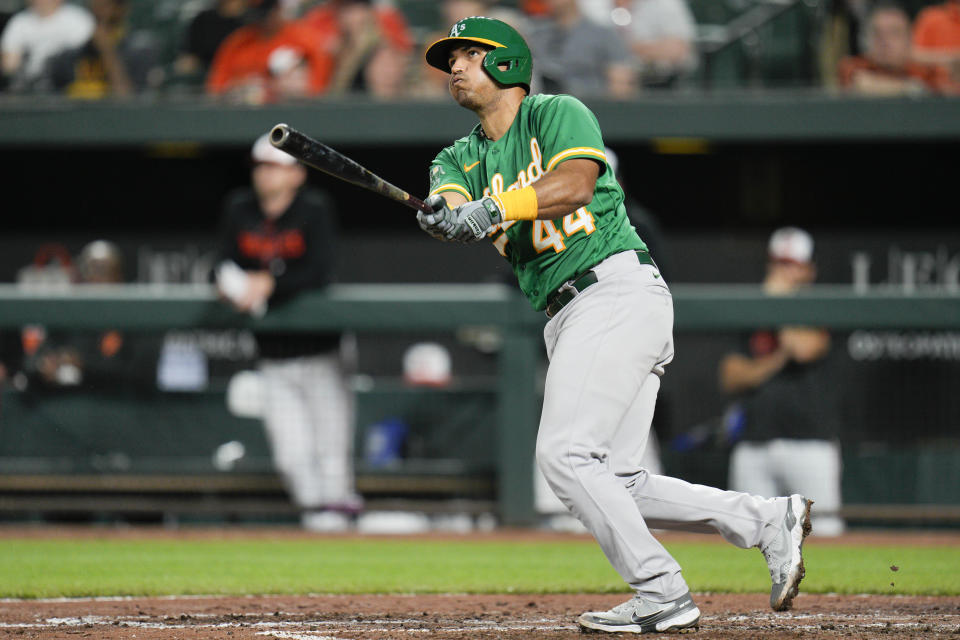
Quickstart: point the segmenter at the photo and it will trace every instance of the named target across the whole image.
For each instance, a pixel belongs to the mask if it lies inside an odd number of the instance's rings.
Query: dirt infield
[[[510,595],[348,595],[0,600],[0,637],[47,640],[80,638],[158,640],[259,640],[277,638],[296,640],[474,639],[541,640],[580,638],[575,619],[584,610],[606,609],[624,600],[625,595]],[[803,594],[802,589],[791,612],[775,613],[768,609],[766,594],[695,594],[695,599],[703,614],[699,632],[683,635],[692,640],[753,640],[807,638],[882,639],[887,640],[945,638],[960,640],[960,598],[874,595],[850,596]],[[232,531],[180,531],[131,529],[110,532],[111,538],[318,537],[291,530]],[[868,533],[844,536],[835,543],[858,544],[958,545],[960,538],[956,532],[945,534]],[[103,529],[0,527],[0,538],[29,536],[52,538],[105,537]],[[491,539],[535,540],[558,537],[549,533],[501,531],[484,537]],[[681,540],[687,536],[670,534],[666,539]],[[816,544],[834,544],[832,540],[816,540]],[[662,634],[663,638],[680,637],[676,634]]]
[[[83,599],[50,601],[0,601],[0,637],[44,640],[90,638],[109,640],[121,638],[160,639],[263,640],[273,638],[297,640],[380,640],[393,638],[543,640],[579,638],[580,634],[574,619],[584,609],[606,608],[621,601],[623,596],[571,595],[412,595],[408,596],[335,596],[208,598]],[[957,598],[799,595],[792,612],[775,613],[766,608],[766,595],[696,595],[703,615],[699,632],[683,635],[691,640],[808,638],[887,639],[960,638],[960,603]],[[672,633],[658,637],[680,637]]]

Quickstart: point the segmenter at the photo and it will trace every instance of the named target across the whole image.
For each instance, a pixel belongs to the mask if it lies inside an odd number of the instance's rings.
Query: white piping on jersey
[[[429,195],[433,195],[445,191],[457,191],[463,194],[467,197],[468,201],[473,200],[472,195],[462,186],[456,183],[448,183],[439,186],[431,191]]]
[[[606,157],[602,151],[594,148],[582,147],[572,148],[562,151],[554,156],[548,163],[547,167],[547,171],[551,171],[559,162],[573,155],[587,155],[595,157],[606,162]]]

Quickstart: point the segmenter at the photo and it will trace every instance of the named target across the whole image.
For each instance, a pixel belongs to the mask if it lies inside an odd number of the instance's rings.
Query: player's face
[[[452,96],[461,106],[476,111],[482,109],[496,100],[499,89],[482,67],[482,63],[487,51],[484,47],[477,45],[468,45],[452,49],[450,55],[450,69],[449,90]]]
[[[768,270],[764,288],[770,293],[782,293],[791,292],[815,281],[816,271],[815,266],[810,262],[801,263],[783,260],[771,260],[768,264]]]
[[[265,162],[260,162],[254,166],[252,174],[252,181],[254,189],[260,198],[269,198],[295,191],[302,185],[305,179],[305,170],[299,165],[287,165]]]

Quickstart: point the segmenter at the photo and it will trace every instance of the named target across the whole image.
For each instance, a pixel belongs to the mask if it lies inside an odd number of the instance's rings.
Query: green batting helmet
[[[499,20],[485,17],[474,16],[462,19],[452,26],[448,36],[433,43],[427,50],[425,55],[427,63],[446,72],[450,72],[449,53],[452,48],[469,43],[475,43],[493,47],[486,55],[482,65],[485,71],[496,81],[504,85],[522,85],[529,94],[532,71],[532,55],[524,39],[513,27]],[[505,64],[505,69],[499,67]]]

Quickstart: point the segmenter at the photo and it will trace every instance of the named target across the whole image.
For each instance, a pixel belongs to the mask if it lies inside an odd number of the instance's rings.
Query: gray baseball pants
[[[553,491],[594,536],[614,568],[639,595],[653,602],[665,602],[682,596],[688,589],[678,564],[647,528],[717,533],[740,548],[763,547],[776,537],[785,512],[785,499],[771,499],[687,483],[678,479],[648,473],[639,463],[647,441],[664,366],[673,359],[673,308],[671,292],[654,266],[639,264],[635,252],[623,252],[607,258],[594,268],[599,281],[579,294],[547,323],[544,334],[549,363],[536,451],[537,463]]]
[[[264,386],[264,422],[275,465],[297,505],[306,508],[351,505],[357,502],[354,486],[353,452],[354,412],[352,393],[347,386],[339,354],[333,353],[278,360],[263,360],[260,365]]]

